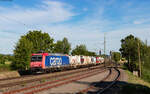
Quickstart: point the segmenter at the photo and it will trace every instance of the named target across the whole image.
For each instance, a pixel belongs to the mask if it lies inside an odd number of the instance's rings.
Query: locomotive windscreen
[[[31,57],[31,62],[43,61],[42,60],[42,55],[35,55]]]

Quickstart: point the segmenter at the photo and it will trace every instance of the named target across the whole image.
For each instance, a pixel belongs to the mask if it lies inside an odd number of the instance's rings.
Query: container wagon
[[[30,65],[30,69],[32,73],[39,72],[47,72],[45,73],[49,72],[61,70],[72,69],[76,68],[89,67],[95,65],[100,64],[104,62],[104,58],[100,57],[83,56],[77,56],[79,55],[74,56],[70,56],[62,54],[46,53],[41,53],[37,54],[32,54],[31,59]]]

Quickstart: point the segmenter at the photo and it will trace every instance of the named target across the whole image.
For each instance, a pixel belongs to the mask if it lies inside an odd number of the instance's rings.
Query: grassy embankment
[[[122,88],[121,93],[124,94],[150,94],[150,83],[147,82],[140,78],[135,76],[130,72],[126,70],[126,72],[128,75],[128,84],[125,84]]]
[[[142,67],[142,79],[150,83],[150,67]]]
[[[11,71],[10,64],[10,62],[6,62],[5,64],[0,64],[0,72],[2,72]]]

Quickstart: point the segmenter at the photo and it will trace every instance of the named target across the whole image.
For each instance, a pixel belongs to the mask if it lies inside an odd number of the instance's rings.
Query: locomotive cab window
[[[42,55],[35,55],[31,57],[31,62],[42,61]]]

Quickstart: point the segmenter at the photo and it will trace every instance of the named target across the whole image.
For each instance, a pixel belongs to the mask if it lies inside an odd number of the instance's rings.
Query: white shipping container
[[[91,57],[91,61],[92,63],[96,63],[96,58],[95,57]]]
[[[77,65],[81,64],[80,60],[80,56],[69,56],[70,64],[73,65]]]

